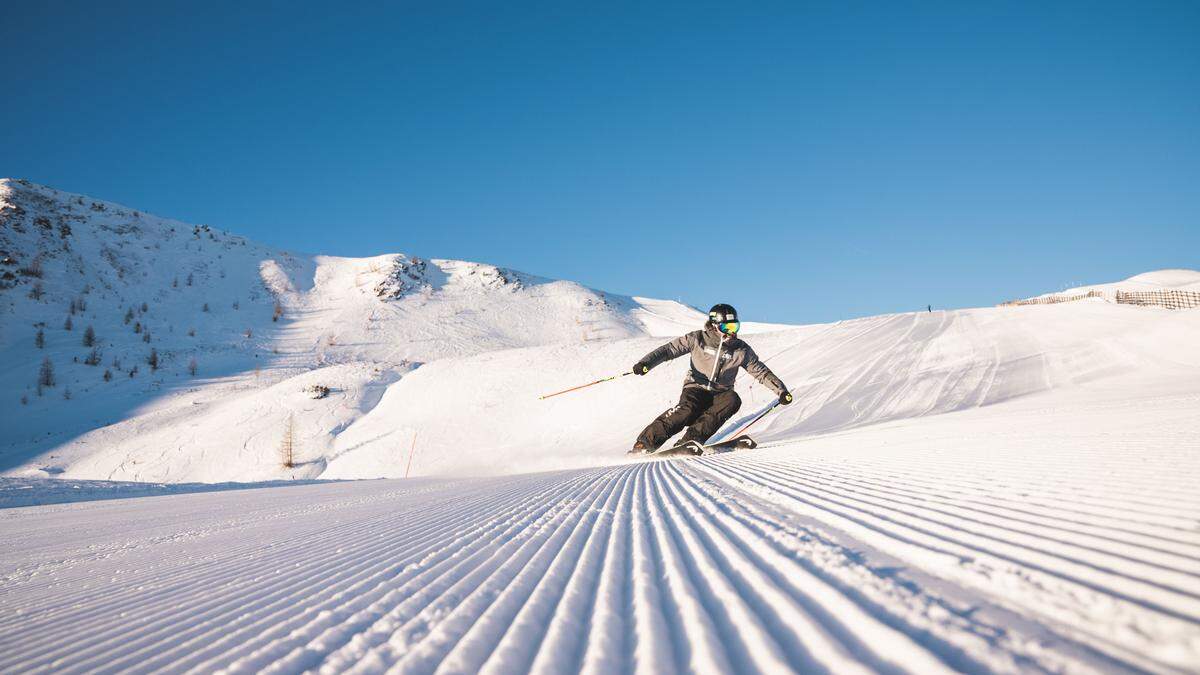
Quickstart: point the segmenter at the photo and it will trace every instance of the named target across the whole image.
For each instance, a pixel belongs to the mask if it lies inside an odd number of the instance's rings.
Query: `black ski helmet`
[[[714,325],[726,322],[734,322],[738,321],[737,310],[729,304],[721,303],[713,306],[709,311],[708,321]]]

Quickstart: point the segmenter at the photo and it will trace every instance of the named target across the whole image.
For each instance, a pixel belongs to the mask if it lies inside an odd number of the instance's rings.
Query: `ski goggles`
[[[736,334],[740,328],[740,322],[735,320],[733,321],[722,322],[716,325],[720,332],[725,334],[732,335]]]

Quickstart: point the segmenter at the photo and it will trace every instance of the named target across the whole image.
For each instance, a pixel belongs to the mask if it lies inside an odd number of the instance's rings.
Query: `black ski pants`
[[[700,443],[706,442],[740,408],[741,400],[735,391],[710,391],[700,386],[684,386],[678,404],[664,412],[646,427],[637,439],[649,449],[657,449],[667,440],[684,428],[689,428],[680,443],[694,440]]]

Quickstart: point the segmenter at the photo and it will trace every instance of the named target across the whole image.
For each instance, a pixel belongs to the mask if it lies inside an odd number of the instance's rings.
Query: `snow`
[[[245,489],[256,489],[273,486],[307,484],[318,482],[294,480],[281,481],[230,483],[158,483],[10,477],[0,479],[0,509],[7,508],[114,499]]]
[[[891,315],[750,335],[746,339],[794,392],[797,401],[755,426],[758,441],[770,443],[837,432],[891,420],[917,418],[993,405],[1019,397],[1045,397],[1045,401],[1071,400],[1090,389],[1145,390],[1147,380],[1170,391],[1193,389],[1200,380],[1194,345],[1200,337],[1200,314],[1103,304],[1076,304],[1048,310],[1044,307],[994,308]],[[643,378],[628,377],[544,401],[537,396],[619,372],[662,341],[640,338],[601,344],[558,345],[481,354],[431,363],[389,387],[379,403],[338,436],[325,478],[400,477],[407,466],[397,459],[408,450],[406,430],[420,429],[412,475],[464,475],[582,467],[612,462],[652,417],[673,404],[687,366],[685,358],[656,369]],[[737,381],[744,408],[725,429],[732,429],[775,399],[773,394],[747,376]]]
[[[568,343],[597,344],[643,335],[677,335],[702,320],[699,312],[675,302],[624,297],[481,263],[417,258],[398,253],[358,259],[292,253],[263,246],[213,228],[158,218],[129,208],[20,181],[0,180],[0,251],[14,277],[0,288],[0,362],[4,377],[0,403],[7,433],[0,441],[0,475],[170,482],[263,480],[317,477],[324,470],[339,434],[374,406],[386,389],[423,363],[515,348]],[[301,467],[280,468],[277,450],[289,419],[296,420]],[[52,360],[58,383],[37,395],[37,374],[43,357]],[[84,365],[91,350],[80,343],[87,325],[95,327],[100,366]],[[331,396],[313,401],[303,390],[314,383],[330,387]],[[14,273],[40,259],[42,278]],[[161,365],[153,371],[146,359],[155,348]],[[70,305],[82,298],[87,308],[69,316]],[[44,349],[34,346],[39,326],[46,336]],[[43,287],[42,299],[28,297],[36,283]],[[62,328],[68,315],[75,329]]]
[[[875,425],[743,453],[489,478],[360,481],[1,510],[0,668],[3,672],[109,670],[391,672],[701,672],[1190,671],[1200,648],[1200,500],[1195,496],[1200,440],[1194,391],[1137,399],[1099,394],[1050,409],[1029,399],[954,414]]]
[[[1119,282],[1087,285],[1066,289],[1060,292],[1045,295],[1079,295],[1094,291],[1100,292],[1113,297],[1116,291],[1135,292],[1174,290],[1200,292],[1200,271],[1187,269],[1165,269],[1138,274]]]
[[[28,297],[36,277],[14,276],[0,293],[3,439],[0,454],[0,672],[168,671],[359,672],[1196,672],[1200,645],[1200,312],[1091,302],[894,314],[810,326],[746,323],[745,339],[791,388],[797,399],[754,426],[759,449],[696,458],[640,461],[623,455],[636,433],[677,397],[685,360],[558,397],[538,396],[621,372],[663,340],[700,326],[704,314],[677,302],[621,296],[479,263],[388,255],[357,259],[287,253],[231,236],[19,181],[0,181],[0,250],[20,268],[41,252],[43,298]],[[1197,288],[1200,272],[1164,269],[1090,289]],[[121,359],[120,377],[105,383],[81,358],[80,330],[90,322],[101,339],[105,364]],[[762,385],[741,377],[742,409],[721,433],[729,434],[775,399]],[[53,358],[60,382],[38,398],[31,385],[43,355]],[[285,469],[277,453],[290,419],[298,461]],[[73,332],[61,329],[71,299],[87,298]],[[149,345],[122,320],[129,307],[153,336]],[[163,361],[152,373],[143,359],[153,345]],[[46,347],[32,344],[37,322],[45,322]]]

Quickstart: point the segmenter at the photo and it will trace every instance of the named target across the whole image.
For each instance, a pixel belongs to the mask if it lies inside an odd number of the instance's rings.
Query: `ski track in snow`
[[[1031,477],[1021,458],[959,459],[941,453],[868,460],[798,453],[795,445],[720,456],[488,479],[353,482],[0,510],[0,672],[489,672],[898,672],[1087,670],[1193,672],[1200,641],[1200,500],[1156,471],[1139,470],[1137,457],[1080,455],[1071,459],[1087,471],[1043,470]]]

